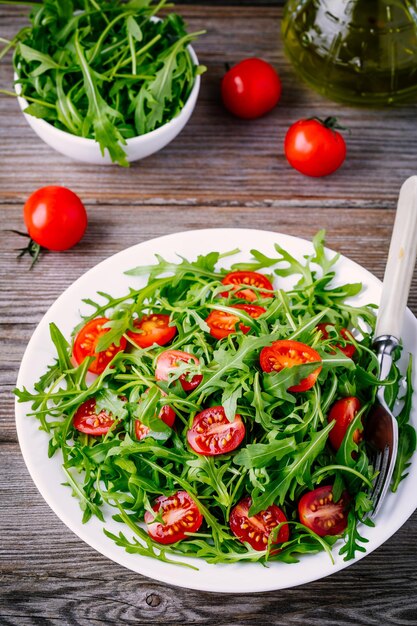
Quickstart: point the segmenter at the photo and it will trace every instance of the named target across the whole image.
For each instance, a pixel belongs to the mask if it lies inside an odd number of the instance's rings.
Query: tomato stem
[[[324,120],[317,116],[314,116],[307,119],[318,121],[321,124],[327,128],[331,130],[342,130],[350,132],[349,128],[340,124],[339,123],[337,117],[333,116],[329,116],[324,119]]]
[[[7,232],[11,232],[20,236],[25,237],[29,239],[27,246],[21,248],[15,249],[18,253],[16,258],[20,258],[27,254],[33,259],[31,264],[28,270],[31,270],[39,259],[42,249],[42,247],[31,238],[28,234],[21,231],[16,230],[12,229],[8,229]]]

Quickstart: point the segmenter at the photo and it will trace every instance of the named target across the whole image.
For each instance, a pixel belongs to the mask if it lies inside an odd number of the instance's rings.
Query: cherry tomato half
[[[240,415],[236,414],[233,422],[229,422],[222,406],[214,406],[206,409],[197,414],[194,418],[192,426],[187,432],[187,440],[192,449],[198,454],[206,456],[213,456],[230,452],[239,446],[245,435],[245,427]]]
[[[96,346],[101,336],[110,330],[102,327],[110,320],[104,317],[91,320],[80,330],[75,340],[73,350],[73,357],[77,364],[81,364],[86,357],[95,356],[95,358],[90,365],[88,370],[96,374],[101,374],[105,369],[109,363],[117,353],[124,350],[126,346],[126,339],[122,337],[118,346],[112,344],[107,348],[100,352],[96,352]]]
[[[285,368],[299,365],[311,362],[320,362],[322,357],[311,347],[303,343],[292,340],[279,340],[272,343],[273,344],[262,349],[260,355],[260,364],[263,371],[266,372],[280,371]],[[321,365],[298,384],[288,388],[288,391],[295,392],[302,392],[311,388],[315,383],[322,368]]]
[[[255,292],[251,289],[247,288],[240,290],[236,288],[232,292],[235,297],[244,299],[248,301],[254,301],[261,297],[265,298],[272,297],[273,286],[266,276],[257,272],[245,271],[235,271],[227,274],[221,281],[224,285],[246,285],[258,288],[264,288],[271,291],[269,292]],[[227,297],[231,292],[221,292],[222,297]]]
[[[176,415],[174,410],[168,405],[164,405],[159,412],[158,416],[168,427],[172,428],[174,424]],[[147,436],[150,432],[150,428],[144,424],[137,418],[135,421],[135,434],[137,439],[140,440]],[[166,396],[167,394],[161,390],[161,395]],[[145,393],[149,393],[148,389]]]
[[[238,117],[245,119],[252,119],[260,117],[275,107],[281,97],[281,81],[275,69],[268,63],[258,58],[249,58],[242,61],[230,69],[223,78],[221,86],[222,99],[225,106],[229,111]]]
[[[333,535],[341,534],[345,529],[347,525],[347,516],[350,500],[348,493],[344,492],[341,497],[336,503],[333,499],[332,486],[322,486],[303,495],[298,504],[299,517],[302,524],[303,524],[320,536]]]
[[[47,186],[39,189],[30,195],[24,206],[24,220],[29,236],[37,243],[44,248],[55,251],[61,251],[73,247],[83,236],[87,226],[87,215],[84,205],[76,194],[67,188],[56,186]]]
[[[170,544],[187,538],[186,533],[192,533],[197,532],[203,522],[203,517],[194,501],[186,491],[180,491],[170,496],[160,496],[156,499],[153,509],[157,514],[162,514],[163,523],[159,522],[153,522],[154,516],[148,511],[145,512],[144,519],[147,526],[147,530],[150,537],[159,543],[164,544]]]
[[[126,334],[135,344],[142,348],[146,348],[156,344],[162,346],[172,340],[177,331],[176,327],[168,325],[170,320],[169,315],[161,314],[151,314],[134,321],[134,327],[140,332],[128,331]]]
[[[180,362],[192,362],[199,364],[198,358],[189,353],[177,350],[166,350],[159,355],[156,361],[156,365],[155,376],[157,380],[161,380],[168,381],[170,372],[173,372]],[[185,391],[191,391],[197,387],[201,382],[203,377],[199,374],[194,375],[189,381],[186,373],[179,377],[181,385]]]
[[[265,510],[261,511],[253,516],[249,517],[248,513],[251,506],[251,498],[248,496],[243,499],[232,509],[229,520],[230,529],[239,540],[250,544],[253,549],[261,551],[266,549],[271,531],[282,522],[286,522],[287,518],[281,509],[275,505],[271,505]],[[280,544],[289,540],[289,526],[286,524],[281,527],[273,544]]]
[[[350,343],[352,336],[350,332],[345,328],[340,328],[340,336],[347,342],[344,346],[338,343],[335,344],[335,348],[339,349],[343,354],[349,358],[352,358],[356,351],[356,349],[353,343]],[[333,324],[325,323],[321,323],[317,325],[317,330],[321,331],[323,339],[329,339],[329,334],[327,328],[330,326],[334,326]]]
[[[95,398],[90,398],[79,406],[73,418],[73,426],[79,431],[86,434],[97,436],[106,434],[114,423],[114,420],[112,414],[103,410],[98,413],[96,411],[96,402]]]
[[[221,339],[232,333],[237,332],[236,327],[240,319],[237,315],[219,310],[213,310],[205,320],[210,328],[210,334],[217,339]],[[232,308],[242,310],[255,319],[267,311],[266,309],[260,306],[247,304],[238,304],[231,307]],[[250,331],[250,327],[240,323],[238,328],[245,334]]]
[[[329,434],[329,440],[334,450],[338,450],[345,436],[347,430],[350,424],[353,420],[361,407],[360,401],[355,397],[345,397],[335,402],[332,406],[327,417],[329,422],[337,420]],[[357,444],[361,441],[363,433],[363,429],[356,429],[353,436],[353,440]]]
[[[330,123],[335,118],[329,118],[323,122],[316,119],[305,119],[298,121],[291,126],[287,132],[284,144],[285,155],[291,166],[303,174],[313,177],[321,177],[331,174],[341,166],[346,156],[346,144],[341,134]]]

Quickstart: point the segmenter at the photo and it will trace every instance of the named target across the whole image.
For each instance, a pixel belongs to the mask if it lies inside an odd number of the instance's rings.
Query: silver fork
[[[395,220],[385,272],[373,346],[379,362],[379,381],[387,378],[392,367],[393,353],[400,343],[403,321],[417,254],[417,176],[412,176],[403,183],[400,191]],[[385,387],[381,385],[377,390],[375,402],[366,419],[364,434],[370,460],[377,473],[370,496],[373,504],[369,517],[374,518],[379,511],[390,485],[398,451],[398,425],[384,398]]]

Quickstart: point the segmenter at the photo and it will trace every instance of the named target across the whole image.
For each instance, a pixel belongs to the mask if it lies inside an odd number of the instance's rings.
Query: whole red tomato
[[[67,188],[56,186],[48,186],[39,189],[30,195],[24,207],[24,220],[29,236],[40,246],[49,250],[58,251],[69,249],[81,239],[87,227],[87,215],[84,205],[76,194]]]
[[[269,63],[258,58],[249,58],[242,61],[230,69],[223,78],[221,86],[221,92],[224,105],[232,114],[244,119],[252,119],[260,117],[275,107],[281,97],[281,81],[276,71]]]
[[[318,177],[329,175],[338,169],[344,161],[346,156],[346,145],[342,136],[335,128],[340,128],[335,118],[328,118],[324,121],[314,118],[300,120],[290,126],[285,138],[284,148],[286,157],[291,166],[307,176]]]

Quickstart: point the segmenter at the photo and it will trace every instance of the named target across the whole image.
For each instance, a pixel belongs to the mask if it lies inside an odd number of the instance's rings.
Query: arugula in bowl
[[[59,129],[77,136],[97,140],[102,152],[107,148],[112,161],[124,166],[128,165],[124,147],[127,139],[144,135],[164,125],[180,114],[191,92],[196,76],[204,71],[205,67],[195,65],[187,47],[201,32],[187,34],[182,18],[174,12],[160,18],[156,16],[166,4],[166,0],[155,4],[150,0],[48,0],[32,7],[31,25],[22,29],[7,47],[15,47],[14,64],[19,94],[30,104],[23,112],[50,123]]]

